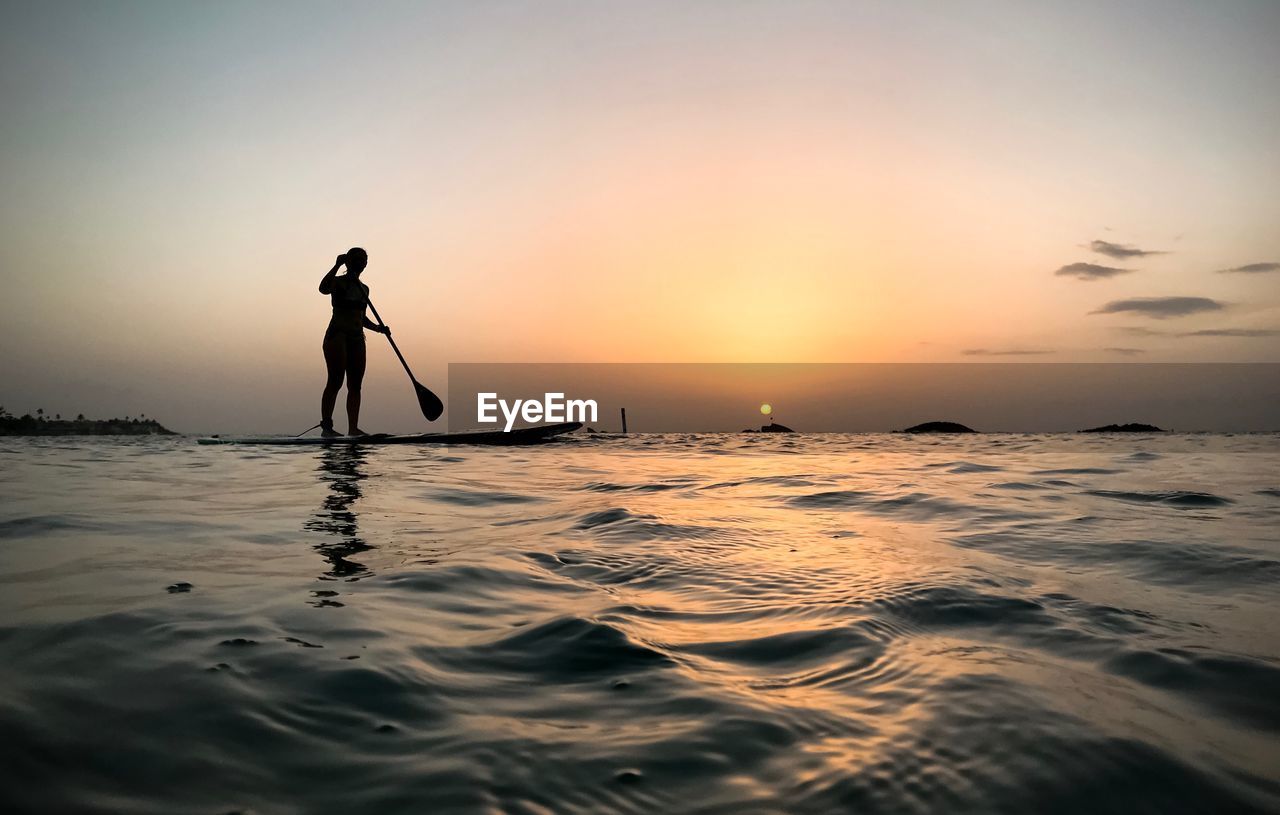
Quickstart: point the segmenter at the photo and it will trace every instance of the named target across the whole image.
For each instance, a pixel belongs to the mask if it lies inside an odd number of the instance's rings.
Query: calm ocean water
[[[902,437],[889,435],[756,436],[706,435],[572,440],[532,449],[445,448],[293,449],[199,447],[190,439],[0,439],[0,801],[6,811],[344,813],[1280,812],[1280,435]]]

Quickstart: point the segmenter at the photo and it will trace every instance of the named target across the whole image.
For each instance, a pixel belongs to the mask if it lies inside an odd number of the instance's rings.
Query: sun
[[[771,404],[765,403],[760,406],[760,411],[763,415],[767,416],[771,414],[772,410]]]

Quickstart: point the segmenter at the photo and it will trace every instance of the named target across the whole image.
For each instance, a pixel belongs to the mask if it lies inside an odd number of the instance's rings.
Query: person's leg
[[[366,366],[365,344],[362,337],[348,339],[347,345],[346,364],[347,399],[347,410],[349,426],[348,435],[363,435],[363,431],[359,430],[359,415],[360,411],[362,382]]]
[[[324,339],[323,348],[327,371],[327,380],[322,396],[321,410],[322,414],[322,436],[340,436],[333,428],[332,420],[338,392],[342,385],[346,369],[347,355],[343,338],[335,332],[327,332]]]

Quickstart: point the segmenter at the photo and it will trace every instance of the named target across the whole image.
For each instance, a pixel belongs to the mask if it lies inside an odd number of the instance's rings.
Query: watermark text
[[[482,424],[497,424],[505,419],[504,432],[510,432],[518,419],[531,423],[543,421],[552,423],[567,422],[597,422],[598,407],[595,400],[566,399],[565,393],[544,393],[542,399],[517,399],[510,401],[498,398],[497,392],[479,392],[477,396],[477,421]]]

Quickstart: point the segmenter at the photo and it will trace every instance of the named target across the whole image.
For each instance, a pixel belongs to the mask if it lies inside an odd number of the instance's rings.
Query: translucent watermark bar
[[[1254,432],[1280,430],[1280,363],[1114,363],[761,364],[739,363],[520,363],[450,363],[446,415],[449,431],[484,430],[500,432],[564,421],[581,423],[601,432],[621,432],[624,408],[629,432],[735,432],[783,428],[803,432],[885,432],[907,429],[926,422],[950,422],[985,432],[1062,432],[1134,423],[1181,431]]]

